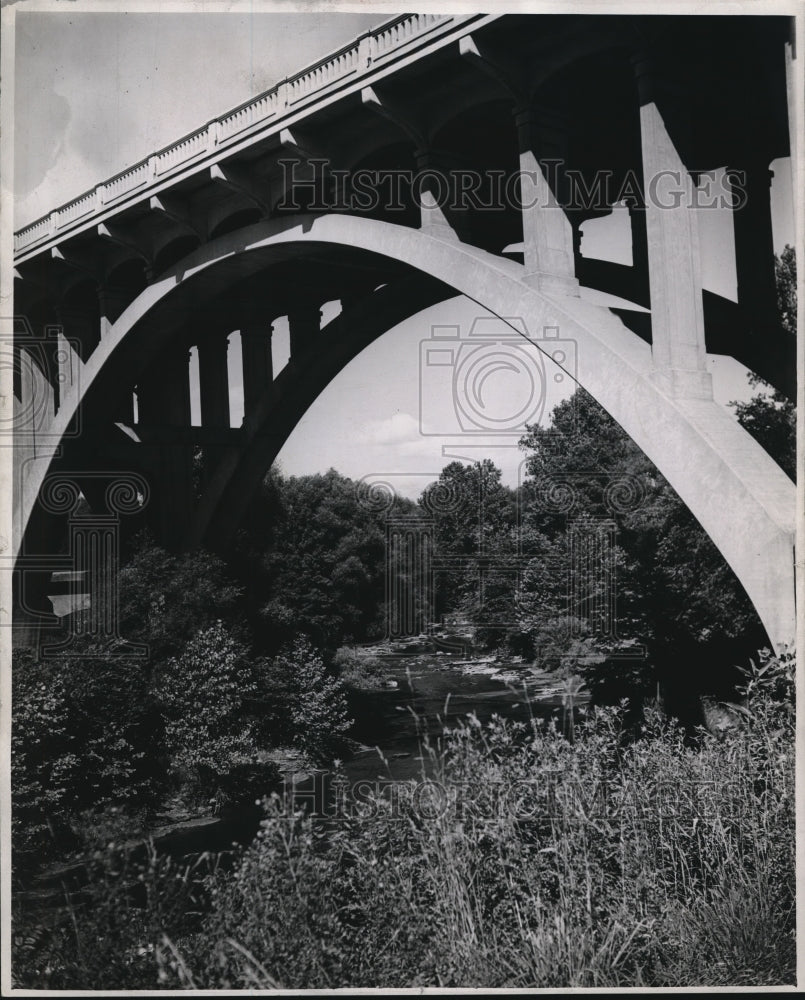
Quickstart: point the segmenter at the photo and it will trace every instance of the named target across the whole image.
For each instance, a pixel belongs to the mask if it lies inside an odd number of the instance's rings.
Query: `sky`
[[[248,13],[240,5],[235,13],[109,13],[17,11],[15,47],[15,229],[22,226],[260,92],[388,18],[389,14],[310,13],[306,14]],[[307,411],[278,458],[285,474],[302,474],[334,468],[354,478],[391,476],[399,492],[413,496],[453,457],[491,457],[503,470],[507,483],[517,483],[522,457],[515,444],[523,428],[508,420],[509,431],[490,437],[468,431],[469,396],[456,404],[452,380],[462,356],[451,365],[427,365],[425,346],[436,327],[453,327],[464,341],[479,319],[487,337],[509,344],[512,332],[491,322],[470,300],[460,298],[438,305],[390,331],[353,361]],[[478,391],[474,430],[504,421],[522,392],[527,392],[523,422],[538,411],[544,421],[553,405],[573,388],[566,376],[559,385],[547,371],[528,389],[510,365],[492,365]],[[734,299],[735,288],[731,217],[726,210],[700,213],[704,286]],[[608,218],[584,223],[582,249],[586,255],[621,261],[628,252],[628,212],[617,207]],[[776,161],[772,193],[776,249],[793,241],[789,161]],[[716,397],[722,403],[749,395],[745,371],[731,359],[710,357]],[[275,373],[287,361],[287,325],[278,324],[274,337]],[[233,425],[242,419],[241,379],[231,376]],[[239,337],[230,338],[230,370],[240,368]],[[325,321],[338,311],[335,303],[325,308]]]

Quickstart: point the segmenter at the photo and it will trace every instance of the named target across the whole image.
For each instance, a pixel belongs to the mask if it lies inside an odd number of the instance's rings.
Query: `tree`
[[[259,672],[246,647],[219,621],[197,633],[181,654],[164,664],[155,680],[155,697],[164,721],[165,743],[172,777],[182,793],[202,802],[213,802],[215,812],[225,807],[247,808],[273,788],[279,776],[275,767],[259,753],[268,746],[265,728],[255,710],[260,703]]]
[[[134,541],[135,548],[132,557],[119,573],[121,634],[128,640],[148,644],[151,664],[155,666],[171,657],[180,655],[185,645],[201,629],[220,619],[229,623],[231,627],[242,629],[244,623],[240,605],[244,589],[232,582],[222,559],[201,549],[175,556],[156,545],[148,533],[142,533]]]
[[[165,740],[173,768],[223,776],[236,763],[253,752],[252,726],[246,710],[247,700],[255,692],[255,684],[246,649],[234,638],[219,620],[208,628],[200,630],[178,657],[171,658],[161,669],[155,680],[155,696],[165,721]]]
[[[515,573],[511,562],[516,553],[516,500],[514,492],[502,484],[500,470],[489,459],[469,464],[456,461],[445,466],[437,480],[426,487],[418,501],[422,515],[433,521],[435,558],[452,562],[451,568],[440,570],[436,578],[434,619],[458,620],[472,628],[475,641],[486,646],[498,645],[513,622]]]
[[[796,480],[796,403],[753,373],[749,373],[748,378],[750,386],[761,389],[747,402],[731,401],[740,423],[764,448],[792,480]],[[796,257],[792,246],[787,245],[779,257],[775,256],[775,270],[777,285],[777,303],[781,326],[792,337],[796,337],[797,317],[797,296]]]
[[[322,659],[305,636],[299,635],[292,643],[283,648],[273,660],[262,662],[259,683],[261,691],[269,693],[275,708],[280,708],[287,722],[287,733],[296,745],[318,761],[324,761],[353,723],[348,713],[345,691],[340,681],[327,673]]]
[[[722,556],[665,479],[616,422],[582,389],[555,408],[549,428],[531,427],[521,443],[527,454],[528,479],[522,491],[524,515],[522,546],[530,560],[520,593],[521,626],[534,652],[558,664],[580,642],[593,684],[613,698],[621,688],[648,691],[656,671],[670,697],[689,693],[693,702],[701,689],[723,691],[732,678],[731,664],[764,643],[764,634],[750,601]],[[603,625],[602,612],[615,604],[619,641]],[[591,548],[596,531],[611,530],[610,541]],[[593,555],[580,562],[570,557],[573,548]],[[623,655],[635,651],[638,644],[646,649],[645,659]],[[589,658],[592,649],[604,655],[599,665]]]
[[[12,703],[12,765],[14,796],[14,831],[16,847],[57,848],[74,817],[85,811],[96,812],[109,806],[122,807],[130,811],[152,807],[163,789],[164,755],[160,719],[149,690],[148,671],[144,661],[119,655],[115,647],[86,641],[67,655],[36,662],[29,651],[16,651],[14,659]]]
[[[385,510],[375,510],[363,495],[359,484],[331,469],[325,474],[284,479],[277,471],[268,473],[260,497],[250,513],[248,530],[241,533],[236,563],[241,579],[248,580],[247,599],[258,648],[270,656],[304,632],[327,656],[345,641],[360,642],[379,637],[382,631],[385,560]],[[411,502],[398,498],[393,502],[396,511],[411,509]]]

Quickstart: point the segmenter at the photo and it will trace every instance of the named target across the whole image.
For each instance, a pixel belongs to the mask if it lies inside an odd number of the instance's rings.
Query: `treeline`
[[[583,389],[554,410],[550,426],[532,428],[522,442],[527,473],[520,489],[508,488],[491,462],[449,464],[416,502],[398,497],[391,506],[373,504],[361,485],[335,472],[287,479],[274,469],[267,476],[228,564],[205,552],[169,555],[145,536],[136,537],[120,577],[121,635],[146,647],[147,656],[131,657],[124,648],[77,645],[71,654],[35,664],[25,650],[15,653],[13,754],[14,826],[18,847],[42,850],[110,806],[147,817],[172,797],[195,809],[211,801],[217,809],[251,800],[272,776],[267,754],[279,747],[295,747],[315,761],[330,754],[350,725],[335,653],[343,645],[377,642],[385,637],[393,609],[386,604],[387,525],[390,518],[419,519],[433,541],[435,589],[424,617],[482,649],[520,657],[583,679],[598,703],[616,703],[625,696],[635,705],[659,692],[670,712],[698,723],[701,694],[730,695],[738,666],[767,643],[763,628],[739,582],[702,529],[652,463]],[[772,396],[759,396],[738,413],[751,429],[764,428],[784,464],[793,438],[794,410]],[[413,583],[400,578],[398,591]]]
[[[413,600],[430,600],[425,619],[453,634],[462,634],[479,650],[493,650],[585,674],[599,701],[656,694],[658,684],[680,713],[702,693],[727,694],[736,678],[734,667],[767,642],[764,631],[745,592],[717,549],[662,475],[618,425],[586,392],[580,390],[555,409],[549,427],[533,427],[522,441],[526,474],[520,489],[507,487],[493,462],[450,463],[415,502],[398,497],[390,509],[375,510],[358,484],[336,472],[286,479],[272,470],[240,536],[234,570],[245,585],[246,612],[258,646],[268,654],[302,631],[329,661],[338,646],[382,640],[394,610],[386,604],[387,523],[398,517],[419,518],[433,543],[434,593],[413,592]],[[759,396],[751,406],[755,424],[777,424],[784,459],[794,429],[793,409],[781,418],[777,402]],[[397,591],[414,584],[400,579]]]

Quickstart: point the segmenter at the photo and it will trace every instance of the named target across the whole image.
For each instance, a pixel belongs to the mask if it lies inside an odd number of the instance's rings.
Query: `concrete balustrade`
[[[278,121],[277,128],[282,128],[292,106],[314,99],[348,77],[367,75],[379,57],[389,62],[398,48],[407,49],[423,34],[430,35],[441,25],[453,32],[464,24],[478,20],[479,15],[415,15],[395,18],[308,69],[304,70],[234,111],[213,121],[208,127],[184,138],[106,182],[106,196],[103,203],[98,201],[93,191],[76,199],[59,209],[55,223],[45,226],[45,219],[37,220],[16,233],[14,239],[15,253],[23,253],[57,234],[73,230],[73,224],[87,215],[99,215],[106,206],[136,192],[138,197],[150,197],[150,189],[166,174],[229,145],[254,124]],[[486,15],[484,20],[494,20],[496,15]],[[215,141],[208,141],[208,129]],[[138,190],[147,184],[147,191]]]

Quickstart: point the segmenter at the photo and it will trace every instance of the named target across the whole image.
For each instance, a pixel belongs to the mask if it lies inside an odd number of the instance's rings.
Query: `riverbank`
[[[555,676],[524,662],[484,656],[465,658],[458,649],[451,655],[439,650],[403,654],[388,646],[357,649],[359,662],[373,664],[374,674],[367,671],[343,676],[353,725],[338,753],[344,778],[354,787],[364,780],[406,780],[428,771],[429,765],[423,750],[423,740],[439,743],[445,727],[461,723],[470,713],[486,724],[495,714],[524,723],[532,716],[555,718],[561,729],[565,707]],[[151,843],[160,851],[176,859],[231,848],[233,841],[246,847],[257,832],[260,812],[254,808],[255,799],[274,792],[282,794],[295,787],[301,805],[306,800],[327,804],[332,769],[315,762],[303,751],[292,746],[256,751],[253,764],[265,771],[266,781],[247,801],[235,806],[195,800],[181,794],[170,795],[149,818],[115,811],[86,825],[84,846],[76,845],[51,861],[20,873],[20,891],[29,899],[48,905],[63,898],[62,886],[78,892],[87,882],[86,856],[113,843],[134,857],[145,857]]]
[[[775,702],[774,678],[764,673],[747,705],[747,724],[718,738],[702,732],[693,740],[657,711],[648,711],[641,732],[629,732],[618,709],[596,709],[578,726],[573,743],[534,715],[527,722],[493,712],[487,722],[450,704],[471,693],[479,712],[494,680],[469,674],[458,691],[456,670],[409,672],[412,690],[371,693],[396,717],[412,716],[401,702],[410,697],[435,704],[447,684],[454,690],[446,711],[450,731],[424,749],[428,772],[378,786],[366,783],[356,806],[322,829],[314,818],[289,808],[280,798],[267,803],[258,836],[229,869],[180,868],[156,861],[140,868],[143,904],[132,903],[122,871],[130,873],[114,853],[100,863],[102,876],[88,888],[88,902],[49,937],[16,923],[17,967],[28,970],[28,988],[285,989],[464,987],[524,988],[785,985],[794,982],[794,715],[788,693]],[[430,678],[427,693],[416,685]]]

